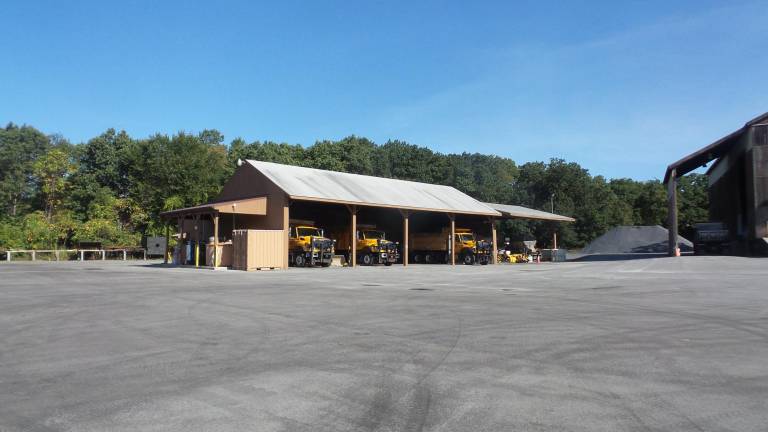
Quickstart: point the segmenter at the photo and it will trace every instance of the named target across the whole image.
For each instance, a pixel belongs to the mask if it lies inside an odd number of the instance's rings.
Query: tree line
[[[579,248],[616,225],[666,225],[666,189],[658,180],[638,181],[626,178],[612,179],[592,175],[577,163],[556,159],[519,165],[509,158],[476,153],[446,154],[398,140],[377,144],[363,137],[350,136],[337,141],[322,140],[308,146],[267,141],[247,142],[239,138],[226,143],[222,134],[214,129],[197,133],[157,134],[141,139],[131,137],[124,131],[108,130],[84,143],[73,144],[58,135],[47,135],[35,128],[10,123],[0,130],[0,249],[66,247],[82,241],[99,241],[109,246],[136,246],[144,235],[159,235],[164,231],[159,212],[202,203],[214,198],[234,170],[238,159],[251,159],[453,186],[481,201],[521,205],[574,217],[577,222],[569,224],[514,220],[503,223],[500,235],[513,238],[535,238],[547,245],[556,229],[562,245]],[[694,223],[707,220],[707,176],[692,174],[679,181],[680,228],[683,235],[690,232]]]

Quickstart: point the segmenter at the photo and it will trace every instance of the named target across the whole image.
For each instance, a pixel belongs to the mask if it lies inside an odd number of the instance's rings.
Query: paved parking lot
[[[118,262],[0,264],[0,431],[367,431],[597,431],[765,431],[768,420],[768,260],[740,258],[686,257],[604,262],[463,267],[433,266],[309,269],[257,273],[217,272]]]

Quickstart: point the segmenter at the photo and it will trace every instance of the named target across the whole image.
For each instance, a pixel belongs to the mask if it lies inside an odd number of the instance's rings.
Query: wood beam
[[[668,231],[669,235],[668,248],[668,252],[669,256],[679,256],[678,241],[678,232],[677,195],[676,191],[677,187],[677,178],[676,169],[673,169],[670,174],[667,186],[668,186]]]
[[[350,206],[347,206],[350,212],[351,216],[351,223],[350,258],[350,265],[353,269],[357,264],[356,258],[357,250],[357,207],[354,205]]]
[[[449,242],[450,248],[450,262],[452,266],[455,266],[456,251],[455,250],[455,214],[449,214],[450,222],[450,244]]]
[[[403,256],[403,263],[404,267],[408,267],[409,251],[409,212],[400,210],[403,217],[403,246],[402,250]]]
[[[218,250],[219,244],[219,237],[218,233],[219,229],[219,214],[212,214],[213,222],[213,237],[214,241],[213,256],[213,268],[218,267],[219,261],[219,254]]]
[[[497,233],[495,220],[494,218],[490,218],[492,246],[492,264],[498,264],[498,258],[497,237]]]
[[[288,269],[289,265],[289,252],[290,230],[290,202],[287,198],[284,203],[283,210],[283,219],[284,243],[283,266],[284,269]]]
[[[164,253],[164,264],[168,265],[169,242],[170,244],[170,227],[169,222],[166,221],[165,231],[166,245]],[[57,255],[57,261],[58,259],[58,253]]]

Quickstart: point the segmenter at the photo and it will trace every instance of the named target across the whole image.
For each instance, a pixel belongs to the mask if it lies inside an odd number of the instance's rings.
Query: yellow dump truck
[[[416,233],[411,235],[409,245],[411,257],[414,263],[450,263],[449,246],[450,230],[445,228],[441,233]],[[484,240],[477,240],[471,229],[460,228],[455,230],[454,247],[454,254],[457,262],[470,265],[477,263],[485,265],[491,261],[492,248],[490,243]]]
[[[290,225],[289,244],[289,264],[295,266],[299,267],[319,265],[325,267],[330,266],[334,253],[334,241],[324,236],[323,230],[311,225]]]
[[[398,243],[387,240],[385,232],[377,230],[373,226],[369,227],[363,227],[357,231],[356,248],[357,263],[364,265],[383,264],[388,266],[398,261],[399,258]],[[337,241],[336,250],[344,254],[348,262],[350,262],[351,247],[350,238],[350,230],[343,231],[333,235]]]

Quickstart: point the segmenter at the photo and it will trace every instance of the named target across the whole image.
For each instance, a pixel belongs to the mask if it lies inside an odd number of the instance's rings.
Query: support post
[[[450,262],[453,267],[455,264],[456,253],[455,248],[455,215],[449,213],[450,223]]]
[[[194,255],[195,267],[199,267],[199,254],[200,232],[200,219],[199,215],[195,215],[195,227],[194,225],[195,232],[195,244]]]
[[[37,251],[33,250],[31,252],[31,257],[32,261],[36,261],[36,252]]]
[[[283,221],[284,239],[283,268],[288,270],[289,264],[289,255],[290,233],[290,201],[286,198],[283,208]]]
[[[7,250],[9,251],[6,251],[6,260],[7,262],[11,262],[11,258],[12,254],[11,250]]]
[[[497,236],[496,223],[494,218],[490,218],[492,246],[492,264],[498,264],[498,257]]]
[[[60,261],[59,252],[59,251],[57,248],[55,251],[54,249],[55,258],[57,262]]]
[[[101,252],[101,258],[103,262],[105,259],[105,250],[102,249]]]
[[[84,261],[84,251],[82,250],[78,251],[80,252],[80,260],[81,262]]]
[[[553,233],[553,249],[557,250],[558,249],[557,244],[557,235],[556,231],[554,232]]]
[[[127,252],[124,248],[122,252],[123,257],[123,261],[127,261]],[[167,254],[166,252],[166,257],[165,262],[167,265]]]
[[[403,218],[403,249],[402,247],[403,255],[403,263],[404,267],[408,267],[409,253],[409,211],[401,211]]]
[[[357,264],[356,257],[357,259],[357,207],[353,205],[348,207],[351,215],[351,228],[350,236],[351,234],[350,245],[350,267],[354,268]]]
[[[669,256],[679,256],[678,241],[678,220],[677,209],[677,195],[676,191],[677,187],[677,178],[676,169],[673,169],[670,174],[668,184],[668,232],[669,234],[668,249]]]
[[[183,233],[183,221],[184,219],[180,217],[178,220],[179,237],[177,243],[178,252],[177,259],[178,260],[177,265],[184,265],[186,262],[184,242]]]
[[[167,265],[168,263],[169,246],[170,240],[170,225],[166,222],[165,230],[166,246],[164,252],[164,264]],[[125,259],[125,250],[124,252],[124,261]]]
[[[219,215],[214,213],[213,218],[213,236],[214,240],[213,255],[213,267],[215,268],[219,266],[219,254],[218,250],[219,242],[218,232],[219,224]]]

